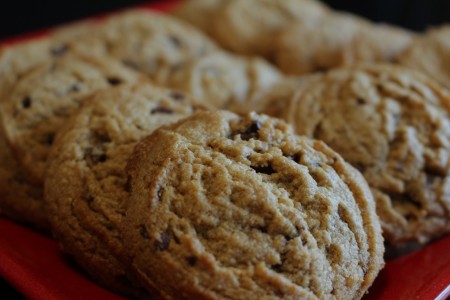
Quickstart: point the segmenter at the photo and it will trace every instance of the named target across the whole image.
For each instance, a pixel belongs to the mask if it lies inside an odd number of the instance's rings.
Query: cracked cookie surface
[[[123,200],[127,195],[127,178],[124,167],[137,141],[160,126],[174,122],[206,106],[183,94],[155,87],[149,84],[127,84],[98,93],[86,103],[66,125],[58,136],[52,151],[48,174],[45,184],[45,198],[55,237],[59,240],[65,251],[73,255],[82,266],[95,278],[113,290],[128,293],[137,291],[136,283],[133,277],[129,275],[123,261],[124,244],[119,234],[117,226],[125,213],[122,207]]]
[[[400,67],[384,65],[374,65],[365,67],[345,68],[331,71],[302,89],[291,100],[282,117],[293,125],[297,133],[321,139],[362,172],[371,187],[376,200],[377,211],[381,221],[385,238],[392,246],[415,241],[424,242],[450,231],[450,178],[449,174],[450,154],[450,97],[448,92],[423,75]]]
[[[134,267],[148,287],[158,286],[170,297],[181,299],[356,299],[362,297],[383,265],[383,246],[379,222],[375,214],[373,198],[362,176],[337,154],[321,142],[294,135],[290,127],[282,121],[253,113],[242,117],[226,112],[205,112],[196,114],[175,124],[158,130],[137,145],[128,166],[132,189],[126,207],[126,216],[122,224],[124,239]]]

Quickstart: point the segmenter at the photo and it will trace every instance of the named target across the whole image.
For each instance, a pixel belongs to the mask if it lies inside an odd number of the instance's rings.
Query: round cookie
[[[205,106],[183,94],[141,83],[132,85],[124,85],[97,93],[90,100],[85,102],[78,112],[71,118],[58,135],[52,150],[45,186],[45,198],[50,220],[55,237],[59,240],[65,252],[69,253],[96,279],[111,289],[121,292],[136,294],[136,280],[129,274],[123,259],[125,245],[119,234],[118,225],[125,214],[122,204],[127,195],[127,179],[125,168],[128,158],[138,140],[147,135],[160,126],[174,122]]]
[[[311,0],[281,0],[277,1],[269,0],[229,0],[221,9],[217,14],[213,23],[213,37],[224,47],[234,52],[245,54],[260,55],[268,57],[272,51],[272,38],[278,31],[291,22],[295,21],[299,21],[310,24],[316,24],[321,19],[328,14],[329,10],[326,6],[319,1]]]
[[[350,51],[344,51],[346,49],[362,26],[368,26],[367,22],[363,19],[355,17],[349,14],[331,14],[316,24],[311,24],[300,22],[294,23],[287,26],[281,31],[274,44],[274,59],[278,67],[285,73],[290,74],[300,75],[324,70],[344,64],[349,60]]]
[[[168,72],[171,68],[176,67],[192,59],[217,50],[216,45],[205,35],[190,25],[167,15],[163,15],[145,10],[134,9],[117,14],[107,18],[96,27],[86,27],[85,35],[81,26],[77,33],[77,40],[79,44],[93,45],[97,48],[103,47],[103,52],[120,60],[127,66],[147,74],[156,82],[164,82]],[[62,30],[57,35],[67,35],[66,31]]]
[[[409,32],[395,27],[381,24],[373,24],[366,20],[349,14],[341,13],[332,13],[318,24],[298,23],[292,24],[283,29],[274,44],[274,59],[278,67],[284,72],[288,74],[300,75],[318,71],[322,71],[345,65],[373,62],[390,62],[411,43],[413,35]]]
[[[226,112],[198,113],[171,126],[161,128],[137,145],[128,165],[131,187],[125,218],[122,224],[124,238],[134,268],[148,288],[158,286],[168,298],[191,299],[357,299],[362,297],[383,265],[383,243],[371,193],[361,174],[323,143],[294,135],[290,127],[282,121],[253,113],[242,117]]]
[[[398,63],[418,70],[428,75],[443,85],[450,90],[450,25],[445,25],[440,27],[428,30],[423,36],[416,38],[412,44],[399,56]]]
[[[389,244],[396,246],[415,241],[423,243],[450,231],[450,178],[449,174],[450,154],[450,94],[435,84],[432,80],[406,68],[386,65],[374,65],[339,69],[324,74],[321,79],[303,87],[291,101],[283,117],[294,126],[297,133],[322,140],[343,156],[346,160],[361,171],[370,185],[376,201],[377,212],[381,220],[384,236]]]
[[[216,52],[198,59],[192,61],[172,71],[166,84],[167,86],[187,92],[197,98],[210,103],[218,108],[223,108],[241,112],[245,112],[258,109],[258,104],[255,100],[269,88],[273,84],[283,79],[282,76],[277,69],[261,58],[255,57],[244,57],[222,52]]]
[[[34,40],[28,41],[6,46],[0,49],[0,101],[2,101],[3,95],[8,95],[9,91],[19,79],[32,69],[37,66],[52,60],[60,58],[66,55],[82,54],[86,54],[90,56],[94,54],[104,56],[106,55],[104,48],[98,42],[93,40],[89,42],[86,37],[82,44],[77,38],[82,35],[77,33],[79,30],[85,32],[87,28],[92,31],[92,24],[83,22],[83,30],[78,29],[78,24],[64,26],[64,30],[57,34],[58,30],[51,32],[45,37]]]
[[[124,67],[120,63],[110,59],[97,57],[90,57],[78,55],[65,55],[34,68],[19,79],[6,97],[0,103],[0,115],[3,120],[3,125],[6,139],[28,179],[37,184],[42,184],[44,180],[48,155],[51,146],[55,135],[58,129],[79,106],[86,97],[99,90],[125,82],[133,82],[139,80],[141,75]]]

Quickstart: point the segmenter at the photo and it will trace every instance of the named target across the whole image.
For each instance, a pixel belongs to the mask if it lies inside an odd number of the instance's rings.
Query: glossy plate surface
[[[63,256],[59,249],[57,242],[49,237],[40,234],[2,218],[0,218],[0,275],[28,299],[66,299],[70,300],[81,299],[123,299],[91,281],[85,273],[81,270],[69,259]],[[450,297],[450,236],[447,236],[419,250],[401,257],[389,261],[363,300],[386,299],[406,300],[415,299],[434,299],[443,300]],[[178,1],[160,1],[162,2],[140,6],[145,9],[153,9],[161,11],[168,11],[176,5]],[[48,31],[44,30],[4,41],[0,41],[0,44],[11,44],[44,35]]]

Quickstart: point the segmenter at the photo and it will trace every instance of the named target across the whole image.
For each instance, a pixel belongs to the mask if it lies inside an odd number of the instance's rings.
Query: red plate
[[[0,275],[28,299],[66,299],[70,300],[81,299],[114,299],[118,300],[123,298],[112,293],[91,281],[86,275],[69,260],[62,255],[58,247],[57,242],[47,237],[4,219],[0,219]],[[450,235],[415,252],[387,262],[386,266],[370,289],[364,300],[385,299],[407,300],[414,299],[434,299],[443,300],[450,296]],[[146,9],[154,9],[162,11],[168,11],[176,5],[177,1],[163,1],[159,3],[141,5]],[[1,44],[18,42],[44,35],[48,30],[38,32],[1,42]]]
[[[0,275],[4,278],[27,298],[32,299],[66,299],[70,300],[81,299],[122,299],[122,298],[95,284],[69,260],[61,254],[56,241],[47,237],[4,219],[0,219]],[[386,266],[370,289],[364,300],[373,299],[396,299],[400,300],[423,299],[436,299],[443,300],[450,295],[450,235],[413,253],[387,262]]]

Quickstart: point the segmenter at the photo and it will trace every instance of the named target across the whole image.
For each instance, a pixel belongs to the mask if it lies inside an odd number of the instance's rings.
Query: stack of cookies
[[[0,215],[52,234],[64,252],[74,257],[96,282],[124,296],[141,299],[361,299],[384,265],[384,244],[393,249],[416,243],[423,244],[450,231],[450,93],[440,84],[445,84],[446,69],[441,69],[440,83],[417,71],[388,63],[397,61],[436,76],[432,64],[416,63],[416,56],[426,52],[431,62],[445,55],[428,47],[429,41],[448,46],[445,28],[419,36],[410,32],[332,10],[315,0],[190,0],[174,12],[175,17],[137,9],[120,12],[99,21],[74,24],[56,30],[44,38],[0,49]],[[393,42],[379,43],[387,38]]]

